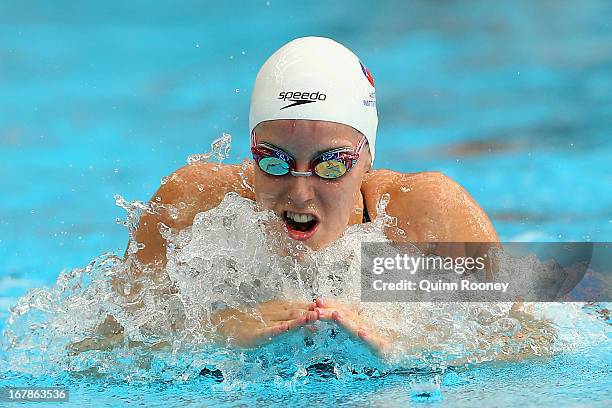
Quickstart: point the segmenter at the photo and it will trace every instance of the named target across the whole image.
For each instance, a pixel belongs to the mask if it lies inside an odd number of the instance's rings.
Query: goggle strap
[[[361,151],[367,142],[367,140],[364,135],[362,137],[355,150],[356,153],[359,154],[361,153]]]
[[[357,155],[358,158],[360,154],[368,139],[363,136],[359,142],[354,151]],[[313,171],[300,172],[298,171],[291,170],[289,172],[292,176],[303,177],[308,177],[313,175]],[[257,146],[256,135],[254,128],[251,132],[250,138],[251,146],[251,150]],[[346,170],[344,174],[349,171],[352,166],[349,164],[354,164],[355,160],[353,158],[353,162],[348,164]],[[271,145],[270,148],[275,149]]]

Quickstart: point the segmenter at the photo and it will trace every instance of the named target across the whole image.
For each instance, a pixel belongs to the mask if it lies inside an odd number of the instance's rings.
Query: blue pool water
[[[329,36],[353,49],[369,67],[376,81],[380,122],[375,167],[407,172],[438,170],[459,181],[488,212],[503,241],[608,241],[612,240],[612,2],[604,0],[564,3],[519,1],[493,4],[485,1],[308,2],[268,1],[231,4],[184,1],[169,3],[140,1],[111,5],[101,2],[1,2],[0,7],[0,232],[0,330],[10,309],[28,289],[53,285],[61,270],[84,266],[98,254],[109,251],[122,253],[128,238],[125,229],[114,221],[125,213],[115,205],[113,194],[146,201],[157,188],[161,178],[184,164],[187,155],[207,151],[211,141],[225,131],[234,137],[230,162],[238,163],[247,156],[249,96],[256,71],[270,53],[289,40],[304,35]],[[129,384],[57,374],[51,380],[4,372],[1,384],[69,383],[75,405],[93,401],[170,405],[222,403],[230,407],[275,396],[278,402],[302,404],[345,401],[350,405],[398,406],[413,403],[411,382],[430,381],[427,373],[402,373],[369,380],[312,378],[290,385],[246,384],[231,389],[208,378],[141,384]],[[545,403],[606,405],[610,400],[610,341],[534,361],[488,364],[441,376],[441,405],[458,406],[488,405],[509,406]],[[585,321],[610,335],[609,326],[585,312]]]

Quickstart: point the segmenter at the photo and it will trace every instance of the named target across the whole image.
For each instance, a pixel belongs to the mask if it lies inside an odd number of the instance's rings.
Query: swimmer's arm
[[[439,352],[443,353],[447,350],[445,346],[436,342],[432,344],[430,333],[434,338],[447,339],[453,335],[453,331],[445,327],[433,324],[425,324],[421,329],[423,333],[401,333],[397,330],[379,329],[376,319],[367,318],[363,315],[359,305],[339,302],[334,300],[318,298],[311,309],[316,311],[320,320],[333,321],[348,332],[361,339],[379,356],[392,359],[405,356],[419,356],[423,353]],[[479,349],[471,350],[484,361],[494,360],[505,361],[519,361],[529,357],[550,354],[551,346],[555,341],[557,336],[554,327],[549,321],[536,319],[531,312],[520,302],[514,304],[507,317],[518,320],[519,329],[513,334],[477,332],[476,337],[492,344],[496,344],[498,348],[484,352]],[[474,355],[469,354],[449,361],[449,365],[459,366],[471,362]],[[395,316],[396,325],[401,325],[400,316]],[[385,319],[394,318],[386,314]]]
[[[179,230],[191,226],[196,214],[218,206],[228,192],[233,191],[247,198],[255,199],[249,187],[252,183],[252,166],[230,165],[223,165],[207,163],[195,163],[183,167],[177,170],[167,178],[167,182],[161,185],[150,201],[154,207],[154,211],[144,213],[141,217],[135,236],[137,242],[144,244],[144,248],[137,252],[138,259],[145,265],[153,265],[162,269],[166,263],[166,241],[160,234],[159,225],[163,224],[173,229]]]
[[[97,326],[94,334],[85,338],[85,339],[68,344],[66,347],[70,355],[77,355],[80,353],[92,350],[107,351],[125,346],[130,347],[146,347],[152,350],[159,350],[169,348],[168,342],[162,341],[152,344],[146,344],[141,342],[128,340],[127,342],[125,341],[124,328],[117,322],[113,316],[108,315],[103,323]]]
[[[151,274],[148,279],[164,279],[165,274],[161,273],[166,264],[166,242],[159,230],[160,223],[178,231],[191,225],[196,214],[215,207],[219,204],[227,192],[234,191],[250,199],[248,187],[252,178],[252,166],[221,165],[206,163],[195,163],[181,168],[174,172],[152,197],[152,210],[142,213],[135,235],[136,241],[145,245],[135,255],[136,262],[128,262],[129,276],[114,277],[113,282],[114,289],[126,298],[126,304],[135,309],[142,307],[142,303],[139,297],[141,283],[138,279],[146,268]],[[104,321],[95,327],[91,336],[68,346],[70,352],[80,352],[94,349],[105,350],[126,345],[131,346],[140,346],[139,342],[124,341],[123,329],[116,321],[112,315],[108,315]],[[164,346],[164,344],[147,346],[155,348]],[[125,258],[129,255],[126,249]],[[172,291],[169,287],[165,292]]]
[[[387,235],[392,241],[421,243],[430,242],[466,243],[462,253],[446,254],[450,256],[468,256],[475,257],[484,255],[491,246],[496,246],[499,241],[497,234],[487,214],[461,186],[450,178],[439,172],[427,172],[406,174],[387,170],[377,170],[364,179],[362,187],[366,201],[367,208],[374,213],[379,199],[387,193],[390,200],[385,212],[397,219],[397,226],[387,229]],[[458,246],[452,246],[455,251]]]
[[[274,299],[260,304],[250,312],[230,308],[217,311],[211,316],[210,321],[203,321],[202,326],[215,329],[199,333],[219,344],[243,348],[251,348],[266,342],[279,335],[316,321],[319,316],[312,309],[313,302],[280,300]],[[167,349],[171,345],[166,341],[160,341],[156,343],[144,343],[125,339],[124,328],[117,322],[113,316],[108,315],[104,322],[99,325],[93,334],[82,340],[70,344],[66,347],[71,355],[76,355],[82,352],[93,350],[105,351],[123,347],[136,347],[154,350]],[[189,340],[189,333],[182,333],[182,340]]]
[[[383,195],[388,194],[389,203],[386,209],[387,214],[397,218],[397,229],[389,232],[395,241],[416,242],[498,242],[498,236],[490,220],[484,211],[460,185],[450,178],[439,172],[428,172],[405,174],[387,170],[378,170],[365,179],[362,187],[366,197],[366,204],[370,212],[375,212],[378,201]],[[377,214],[372,214],[375,219]]]

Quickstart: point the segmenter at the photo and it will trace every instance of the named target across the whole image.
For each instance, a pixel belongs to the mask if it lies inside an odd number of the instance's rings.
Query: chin
[[[329,246],[335,241],[333,240],[313,240],[313,242],[310,242],[306,241],[305,244],[311,249],[315,251],[318,251],[324,249]]]

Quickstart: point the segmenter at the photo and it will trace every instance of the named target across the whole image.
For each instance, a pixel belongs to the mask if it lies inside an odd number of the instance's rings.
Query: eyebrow
[[[328,148],[321,150],[316,151],[311,157],[310,161],[311,160],[319,156],[324,153],[334,150],[339,149],[345,149],[355,150],[355,147],[349,144],[349,145],[345,146],[341,146]],[[274,147],[281,150],[295,159],[295,155],[284,148],[276,145],[272,143],[261,140],[257,143],[264,143],[266,144]]]

